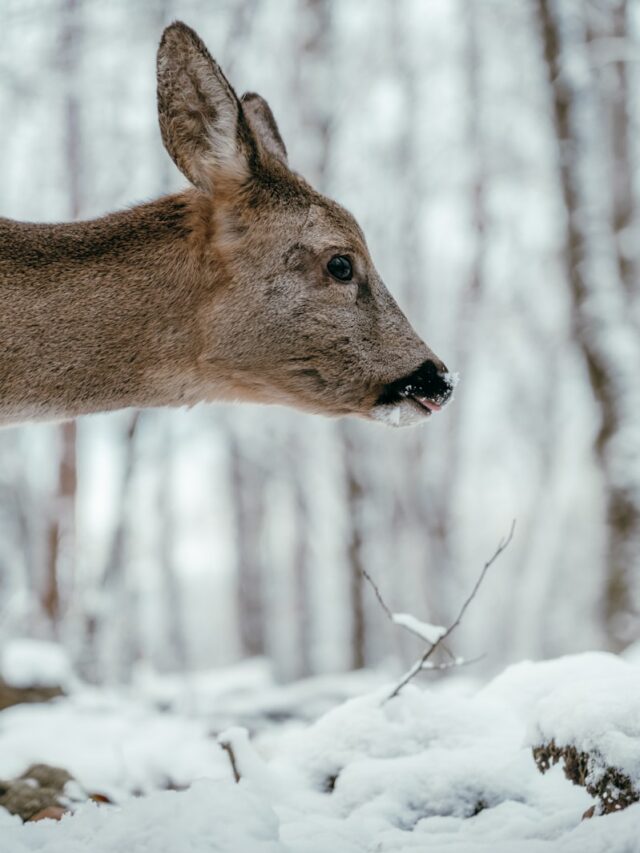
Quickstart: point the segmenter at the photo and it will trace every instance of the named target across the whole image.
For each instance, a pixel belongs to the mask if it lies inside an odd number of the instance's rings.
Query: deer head
[[[197,191],[190,231],[191,248],[201,292],[196,319],[199,338],[198,375],[205,397],[276,403],[330,416],[353,415],[399,425],[419,422],[441,408],[452,395],[452,383],[443,364],[419,338],[381,280],[370,257],[362,230],[346,209],[315,191],[288,166],[286,149],[268,104],[256,93],[238,97],[196,33],[179,21],[166,29],[159,47],[157,69],[159,119],[163,142],[172,159]]]

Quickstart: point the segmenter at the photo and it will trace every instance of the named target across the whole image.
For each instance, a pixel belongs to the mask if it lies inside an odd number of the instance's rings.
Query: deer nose
[[[424,398],[443,406],[452,396],[454,386],[444,363],[437,359],[427,359],[417,370],[406,379],[406,388],[409,396]]]
[[[378,404],[385,404],[397,402],[404,398],[412,398],[431,411],[436,411],[449,401],[453,393],[455,383],[442,362],[436,359],[430,358],[425,361],[412,373],[386,385],[378,399]]]

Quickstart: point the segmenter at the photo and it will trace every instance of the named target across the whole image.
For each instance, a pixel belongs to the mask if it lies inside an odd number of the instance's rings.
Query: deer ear
[[[271,109],[266,101],[259,95],[255,93],[245,93],[241,99],[241,103],[244,116],[256,139],[258,146],[280,161],[287,166],[287,151]]]
[[[157,58],[157,94],[159,121],[164,146],[180,170],[200,190],[211,192],[219,178],[225,176],[243,179],[249,174],[246,128],[241,128],[240,105],[237,95],[197,34],[182,22],[177,21],[165,29],[159,46]]]

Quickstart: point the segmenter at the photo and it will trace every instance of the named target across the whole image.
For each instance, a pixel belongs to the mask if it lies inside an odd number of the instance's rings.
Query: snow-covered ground
[[[640,668],[637,663],[597,652],[545,662],[517,664],[484,686],[473,682],[465,672],[435,683],[409,684],[398,697],[386,702],[390,689],[375,673],[315,680],[283,688],[274,687],[261,663],[251,662],[230,672],[173,680],[141,677],[128,696],[76,686],[70,696],[47,705],[18,706],[0,713],[0,779],[15,776],[35,761],[65,766],[88,792],[105,794],[118,805],[81,804],[60,822],[48,821],[25,825],[0,808],[0,853],[122,853],[374,853],[421,851],[520,853],[556,851],[583,853],[635,853],[640,850],[640,803],[613,814],[582,819],[594,802],[584,789],[571,784],[557,765],[541,776],[532,758],[531,747],[550,740],[595,754],[602,765],[613,764],[637,783],[640,779]],[[236,785],[228,751],[219,742],[230,745],[241,780]]]

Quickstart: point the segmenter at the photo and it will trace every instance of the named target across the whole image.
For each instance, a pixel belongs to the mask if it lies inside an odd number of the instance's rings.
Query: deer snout
[[[434,358],[429,358],[410,374],[386,385],[377,402],[378,406],[398,403],[405,399],[410,399],[429,412],[439,411],[451,399],[456,382],[456,377],[450,374],[443,362]]]

